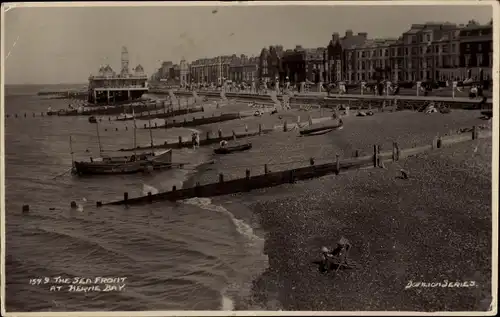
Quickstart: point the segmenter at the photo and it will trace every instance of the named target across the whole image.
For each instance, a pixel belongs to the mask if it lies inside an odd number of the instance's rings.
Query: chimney
[[[353,35],[353,31],[351,30],[347,30],[345,33],[345,37],[352,37]]]
[[[367,33],[365,32],[360,32],[359,31],[358,36],[363,37],[366,41],[367,37]]]
[[[334,44],[339,41],[340,38],[339,33],[336,32],[332,34],[332,43]]]

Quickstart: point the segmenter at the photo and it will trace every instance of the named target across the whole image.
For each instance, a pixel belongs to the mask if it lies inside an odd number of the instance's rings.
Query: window
[[[431,35],[429,34],[426,35],[426,40],[427,42],[431,41]]]
[[[477,61],[477,65],[475,66],[483,66],[483,55],[481,54],[477,54],[479,55],[476,55]]]
[[[365,51],[362,51],[362,58],[365,58]]]
[[[470,64],[470,59],[471,55],[469,54],[465,54],[465,61],[464,59],[465,63],[465,67],[468,67]]]
[[[482,44],[478,44],[478,48],[477,46],[478,49],[478,52],[482,52]]]
[[[442,47],[442,52],[446,54],[450,52],[449,51],[448,44],[444,44]]]
[[[451,45],[451,51],[452,53],[456,53],[456,44],[454,43],[452,44]]]
[[[489,65],[486,66],[491,67],[492,67],[493,63],[492,58],[492,54],[490,51],[489,56]]]
[[[470,44],[466,44],[466,50],[467,52],[470,51]]]
[[[407,48],[405,48],[405,55],[409,55],[409,49]]]

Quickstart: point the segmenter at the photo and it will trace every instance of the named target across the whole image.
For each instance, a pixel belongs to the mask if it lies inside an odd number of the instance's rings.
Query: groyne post
[[[264,166],[264,173],[267,174],[268,174],[269,170],[268,171],[268,166],[266,163]]]
[[[378,149],[378,145],[374,145],[373,148],[373,165],[374,167],[378,167],[378,162],[379,158],[378,156],[379,152]]]
[[[259,124],[259,129],[258,132],[260,136],[262,133],[262,124]]]
[[[356,151],[355,149],[354,157],[359,157],[360,153],[358,149]]]
[[[246,169],[245,174],[245,175],[247,182],[250,178],[250,170],[248,169]]]
[[[472,131],[472,140],[476,140],[478,137],[478,128],[477,126],[473,126]]]
[[[151,203],[152,203],[152,193],[150,192],[147,193],[148,198],[148,202]]]
[[[177,190],[176,185],[173,185],[172,188],[172,192],[175,192]]]
[[[211,136],[211,132],[209,131],[207,131],[206,134],[206,140],[210,140]]]
[[[432,149],[436,149],[438,148],[437,144],[438,142],[438,138],[437,136],[433,138],[432,143]]]
[[[219,175],[219,183],[223,183],[224,181],[224,176],[221,172]]]
[[[283,131],[286,132],[288,131],[287,123],[286,119],[283,126]]]
[[[218,136],[220,140],[222,137],[222,130],[220,129],[218,129]]]
[[[128,200],[129,195],[128,197],[128,192],[124,192],[123,198],[124,197],[123,199],[126,204]]]
[[[178,136],[178,143],[179,147],[182,147],[182,142],[183,144],[182,140],[182,136]]]
[[[436,144],[436,146],[438,149],[442,147],[442,137],[438,137]]]
[[[335,172],[337,176],[340,172],[340,157],[337,153],[336,155],[336,161],[335,161],[336,163]]]
[[[314,158],[310,158],[309,162],[310,160],[310,165],[314,165],[315,163]]]

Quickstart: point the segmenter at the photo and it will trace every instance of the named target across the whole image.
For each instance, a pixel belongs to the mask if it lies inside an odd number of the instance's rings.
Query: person
[[[347,260],[348,252],[349,251],[351,247],[350,243],[346,238],[342,237],[340,237],[342,238],[338,241],[337,246],[330,254],[332,256],[337,256],[342,259],[343,259],[346,264],[347,264]]]
[[[223,148],[227,146],[228,142],[226,140],[222,140],[221,142],[220,140],[220,147]]]

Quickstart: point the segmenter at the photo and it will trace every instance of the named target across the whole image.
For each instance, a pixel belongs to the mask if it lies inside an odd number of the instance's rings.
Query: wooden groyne
[[[207,132],[205,138],[200,140],[200,146],[205,146],[219,143],[224,140],[227,141],[235,139],[233,138],[239,139],[266,134],[273,132],[276,129],[272,128],[265,129],[262,125],[259,125],[259,129],[258,131],[239,133],[234,132],[230,135],[222,136],[222,130],[218,130],[218,134],[216,137],[212,137],[212,132]],[[164,144],[153,145],[153,149],[171,149],[190,148],[194,146],[190,138],[186,140],[180,136],[179,137],[178,142],[174,142],[168,143],[166,140]],[[150,146],[145,146],[143,147],[129,148],[125,149],[121,149],[118,151],[129,151],[149,149],[152,147]]]
[[[232,194],[242,192],[247,192],[255,189],[271,187],[302,180],[310,179],[324,176],[330,174],[338,174],[342,171],[367,167],[381,167],[385,161],[396,161],[425,152],[441,148],[445,146],[477,139],[491,137],[491,132],[485,133],[480,133],[479,128],[475,126],[467,133],[445,137],[441,137],[433,139],[431,144],[407,149],[400,149],[396,142],[393,143],[392,151],[382,152],[379,145],[373,145],[373,154],[368,156],[349,158],[341,160],[338,155],[330,163],[315,165],[314,157],[309,160],[309,166],[277,172],[269,172],[267,165],[263,166],[264,174],[251,176],[251,171],[247,169],[243,178],[226,181],[223,174],[219,174],[219,182],[203,185],[197,182],[194,187],[178,189],[174,185],[171,191],[155,194],[148,193],[148,195],[134,198],[130,198],[125,192],[123,200],[116,201],[105,204],[108,205],[137,205],[151,203],[161,201],[174,201],[187,199],[197,197],[209,197]],[[97,205],[102,205],[99,201]]]
[[[115,115],[123,113],[126,111],[132,111],[132,109],[136,112],[144,112],[154,110],[161,109],[159,105],[153,104],[146,105],[140,104],[142,105],[124,105],[104,107],[97,107],[80,112],[76,109],[70,110],[63,109],[55,111],[51,111],[47,112],[47,115],[51,116],[78,116],[101,115]]]
[[[146,114],[140,114],[135,116],[136,120],[140,120],[157,119],[167,118],[194,113],[204,112],[204,107],[200,106],[195,107],[188,107],[180,108],[172,110],[167,110],[165,107],[163,112],[159,112]],[[119,118],[115,121],[128,121],[135,119],[134,118]]]
[[[157,128],[160,129],[178,128],[185,127],[192,127],[209,124],[222,122],[229,121],[237,119],[241,119],[243,116],[239,113],[230,113],[226,114],[223,114],[219,116],[210,116],[198,118],[193,118],[191,121],[186,118],[182,121],[173,120],[162,125],[157,125],[150,127],[153,129]],[[145,124],[144,129],[149,129]]]

